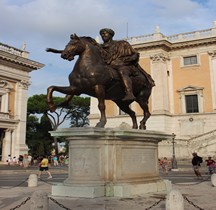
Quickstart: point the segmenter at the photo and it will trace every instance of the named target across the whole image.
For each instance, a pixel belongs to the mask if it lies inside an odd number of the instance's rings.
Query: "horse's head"
[[[71,39],[61,54],[61,57],[64,59],[66,59],[70,61],[73,60],[75,55],[79,55],[83,52],[85,48],[85,44],[82,41],[76,34],[72,34],[70,37]]]

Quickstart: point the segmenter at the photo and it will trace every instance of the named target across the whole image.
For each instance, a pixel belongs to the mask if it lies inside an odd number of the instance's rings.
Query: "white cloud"
[[[123,39],[127,34],[130,36],[138,36],[153,33],[156,25],[160,26],[161,32],[167,35],[205,29],[209,28],[213,26],[213,21],[216,20],[216,0],[183,0],[179,1],[167,0],[84,0],[16,0],[0,0],[0,23],[1,27],[0,38],[0,42],[20,48],[24,40],[27,45],[27,50],[31,53],[29,58],[47,65],[43,69],[31,73],[32,79],[32,84],[30,88],[30,93],[38,93],[44,92],[49,85],[67,85],[67,77],[73,67],[74,62],[69,62],[61,59],[58,55],[45,52],[46,47],[51,47],[61,49],[67,44],[71,33],[76,33],[81,36],[86,35],[91,36],[94,38],[99,34],[99,30],[104,27],[109,27],[114,29],[116,33],[115,39]]]

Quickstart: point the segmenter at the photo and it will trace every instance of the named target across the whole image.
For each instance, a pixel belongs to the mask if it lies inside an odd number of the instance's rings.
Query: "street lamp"
[[[177,136],[173,133],[172,132],[172,137],[173,151],[172,165],[172,169],[177,169],[177,161],[175,155],[175,136]]]

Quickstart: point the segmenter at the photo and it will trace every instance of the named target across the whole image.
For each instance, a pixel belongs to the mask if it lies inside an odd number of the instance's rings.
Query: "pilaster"
[[[210,61],[210,68],[211,82],[212,96],[213,106],[213,110],[216,111],[216,51],[212,51],[208,52],[210,59],[209,57]]]
[[[165,53],[160,53],[152,56],[150,58],[152,62],[151,65],[151,73],[156,85],[153,89],[152,94],[152,113],[155,114],[167,114],[170,112],[169,107],[169,98],[168,79],[168,63],[170,59],[169,58]]]
[[[8,155],[11,155],[11,157],[15,156],[14,153],[13,137],[13,129],[6,129],[5,131],[5,135],[3,139],[3,143],[2,146],[3,144],[2,153],[2,161],[6,161],[8,157]]]
[[[16,130],[15,129],[14,137],[16,140],[16,147],[17,153],[19,150],[22,154],[27,153],[28,153],[28,148],[25,143],[26,135],[26,125],[27,109],[28,91],[28,86],[30,85],[29,81],[25,80],[21,80],[17,85],[17,92],[16,96],[17,98],[16,103],[15,114],[15,118],[20,120]]]

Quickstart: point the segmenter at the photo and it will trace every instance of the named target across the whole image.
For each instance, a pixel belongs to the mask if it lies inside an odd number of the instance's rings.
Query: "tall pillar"
[[[28,148],[26,144],[26,125],[27,109],[28,91],[28,86],[30,85],[29,81],[22,80],[24,81],[19,81],[21,82],[17,84],[17,93],[16,97],[17,97],[16,103],[15,114],[16,119],[18,119],[20,120],[14,135],[15,141],[16,146],[15,151],[16,156],[19,156],[17,155],[28,153]]]
[[[9,154],[10,156],[11,154],[11,157],[15,156],[14,153],[13,137],[13,129],[6,129],[5,132],[4,139],[3,137],[3,142],[2,147],[3,145],[2,152],[2,160],[4,163],[7,159]]]
[[[163,53],[159,53],[161,54],[157,54],[150,57],[152,61],[151,66],[151,74],[154,80],[156,85],[153,89],[152,94],[152,113],[157,114],[168,114],[170,113],[169,106],[169,98],[168,79],[168,63],[170,59],[169,60],[168,56]]]
[[[213,106],[213,110],[216,111],[216,51],[212,51],[207,53],[210,55],[210,69],[211,81],[212,97]]]

